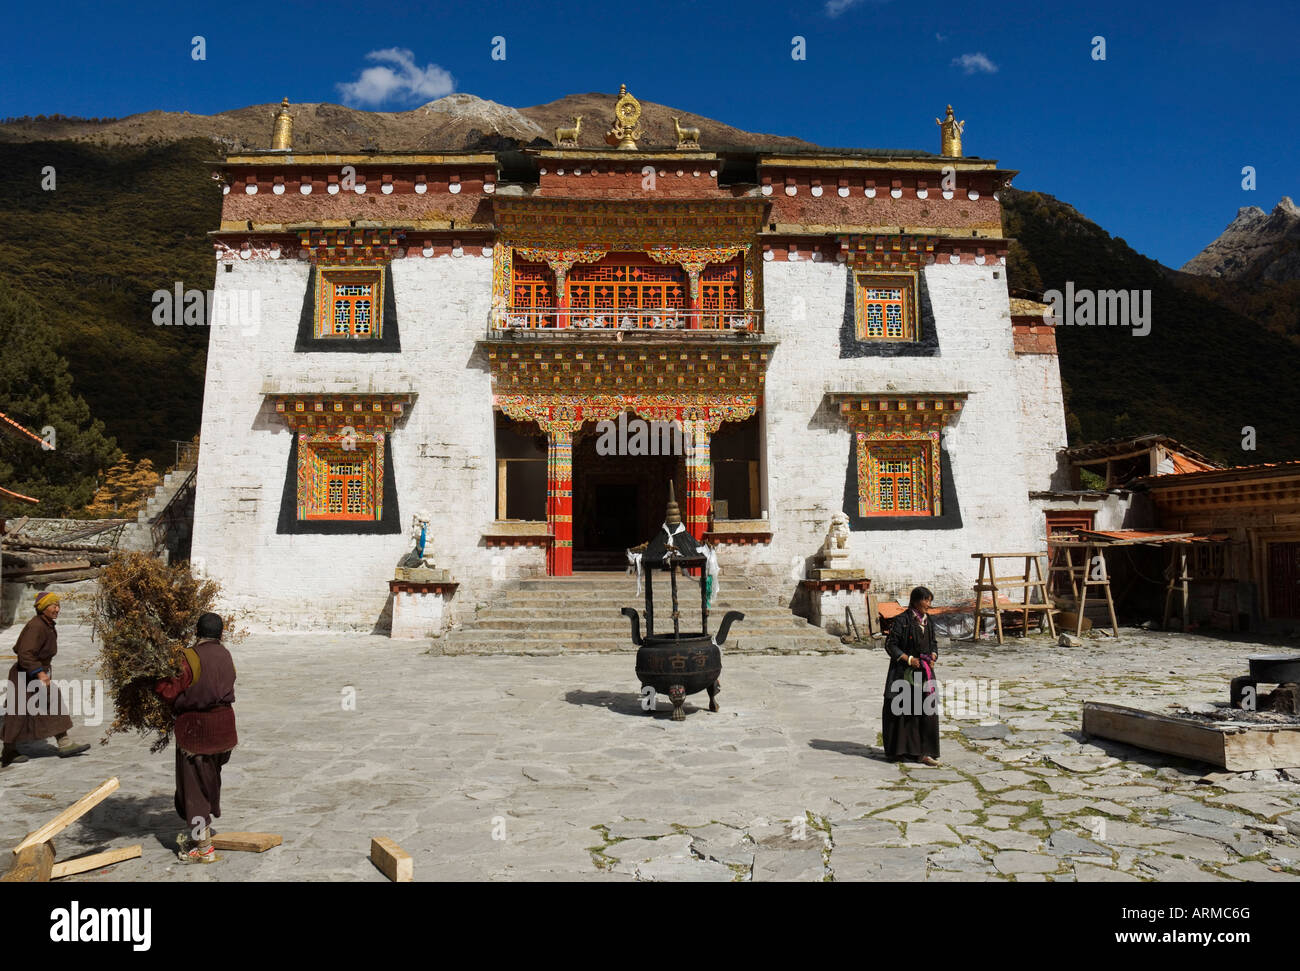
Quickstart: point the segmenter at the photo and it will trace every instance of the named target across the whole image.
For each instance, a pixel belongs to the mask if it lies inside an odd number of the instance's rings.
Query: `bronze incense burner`
[[[740,611],[727,611],[715,639],[708,634],[708,613],[707,558],[696,540],[683,527],[670,482],[667,515],[660,530],[645,546],[640,558],[645,580],[645,609],[646,635],[641,636],[641,619],[634,607],[624,607],[621,612],[630,619],[632,639],[637,646],[636,672],[641,684],[641,702],[643,710],[654,713],[659,693],[667,694],[673,704],[672,721],[685,720],[683,705],[686,696],[705,690],[709,696],[709,711],[719,711],[716,697],[720,690],[721,648],[733,623],[745,617]],[[699,631],[682,631],[679,597],[679,574],[690,567],[699,569],[701,623]],[[671,592],[672,633],[655,634],[653,576],[658,571],[666,572]]]

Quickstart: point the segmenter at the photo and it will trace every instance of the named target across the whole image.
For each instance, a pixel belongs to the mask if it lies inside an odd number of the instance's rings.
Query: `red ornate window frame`
[[[855,310],[857,339],[864,341],[893,341],[904,342],[917,341],[920,337],[915,306],[916,276],[910,273],[891,273],[887,274],[855,273]]]
[[[323,339],[358,340],[379,339],[382,332],[384,280],[384,267],[351,268],[319,267],[317,277],[315,337]]]
[[[864,516],[934,516],[932,477],[932,441],[872,441],[864,438],[859,441],[860,513]]]

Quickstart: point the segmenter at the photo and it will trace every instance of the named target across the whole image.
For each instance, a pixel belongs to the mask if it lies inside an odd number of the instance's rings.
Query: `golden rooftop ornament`
[[[965,121],[956,121],[952,106],[948,104],[945,117],[942,121],[936,118],[936,123],[941,127],[941,155],[947,157],[962,157],[961,137]]]
[[[292,146],[292,117],[289,112],[289,100],[285,97],[275,118],[273,130],[272,150],[290,150]]]
[[[608,144],[622,150],[637,150],[635,139],[645,134],[637,127],[642,111],[639,102],[627,92],[626,84],[620,85],[619,98],[615,106],[615,120],[605,139]]]

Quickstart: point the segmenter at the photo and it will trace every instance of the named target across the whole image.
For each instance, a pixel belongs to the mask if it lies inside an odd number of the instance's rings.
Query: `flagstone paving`
[[[169,849],[182,823],[173,813],[173,750],[150,755],[146,739],[119,734],[80,757],[60,761],[49,742],[24,746],[32,761],[0,771],[0,843],[11,845],[111,775],[122,789],[54,840],[60,860],[106,848],[143,843],[142,858],[70,880],[385,880],[367,860],[370,837],[389,836],[413,856],[416,879],[649,881],[886,880],[1005,881],[1300,880],[1300,770],[1237,774],[1081,735],[1080,703],[1104,699],[1159,710],[1180,703],[1226,699],[1229,678],[1243,672],[1252,641],[1125,630],[1121,641],[1093,637],[1071,650],[1040,637],[997,645],[941,644],[941,676],[997,681],[997,708],[968,719],[942,718],[942,768],[885,762],[878,746],[885,654],[878,648],[821,656],[727,655],[718,714],[692,697],[686,721],[673,723],[666,697],[653,717],[640,711],[631,653],[557,656],[439,656],[426,645],[363,635],[251,635],[236,646],[239,745],[225,771],[221,829],[280,832],[284,844],[264,854],[228,853],[213,867],[179,867]],[[59,679],[94,678],[88,629],[60,624]],[[104,732],[82,717],[72,737],[97,742]]]

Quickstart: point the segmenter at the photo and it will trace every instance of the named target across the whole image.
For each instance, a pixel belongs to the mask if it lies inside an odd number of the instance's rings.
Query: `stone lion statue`
[[[843,511],[834,513],[823,547],[823,551],[827,552],[847,550],[850,532],[848,516]]]

